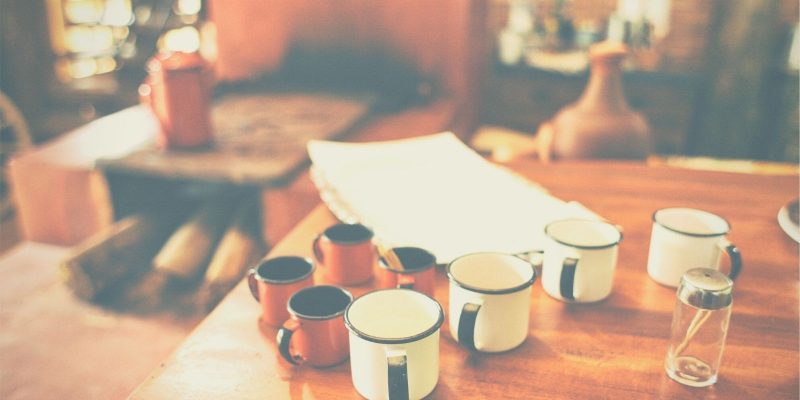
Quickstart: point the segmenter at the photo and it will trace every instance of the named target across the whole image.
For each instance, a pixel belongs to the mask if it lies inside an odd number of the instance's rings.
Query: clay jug
[[[609,42],[593,44],[589,51],[591,71],[587,86],[578,101],[564,107],[552,119],[541,126],[537,135],[539,144],[539,152],[543,162],[551,159],[592,158],[645,159],[650,151],[650,134],[647,122],[643,115],[630,109],[624,97],[621,79],[621,63],[628,52],[625,44]]]

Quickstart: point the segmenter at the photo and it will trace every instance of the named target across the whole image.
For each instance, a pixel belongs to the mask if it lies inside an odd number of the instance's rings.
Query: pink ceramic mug
[[[341,223],[329,227],[315,239],[312,246],[315,257],[324,275],[330,282],[345,285],[353,285],[363,283],[371,278],[377,257],[377,253],[372,241],[374,234],[369,228],[360,224],[347,224]]]

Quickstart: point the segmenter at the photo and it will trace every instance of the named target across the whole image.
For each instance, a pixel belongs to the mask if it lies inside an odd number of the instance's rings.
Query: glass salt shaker
[[[714,269],[696,268],[685,272],[678,290],[671,328],[671,336],[665,366],[668,376],[674,380],[685,385],[696,387],[703,387],[711,385],[717,381],[718,373],[731,313],[733,281],[724,274]]]

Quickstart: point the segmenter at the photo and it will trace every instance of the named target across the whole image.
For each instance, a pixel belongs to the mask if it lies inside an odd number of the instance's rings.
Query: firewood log
[[[196,292],[195,303],[199,310],[206,311],[220,300],[244,275],[249,266],[263,256],[266,246],[261,236],[260,219],[260,198],[256,196],[247,196],[239,205],[231,223],[221,240],[215,251],[204,276],[204,280]]]
[[[163,273],[173,278],[182,279],[191,279],[201,274],[214,249],[216,244],[228,224],[233,211],[227,196],[223,198],[214,198],[206,203],[185,223],[172,234],[153,260],[153,266],[155,271]]]
[[[229,220],[233,211],[231,205],[232,195],[214,197],[207,201],[190,217],[172,233],[152,260],[152,269],[136,286],[129,290],[126,296],[126,301],[137,308],[146,310],[154,308],[161,304],[164,293],[170,283],[174,281],[190,281],[202,273],[222,233],[229,224]]]
[[[88,238],[69,252],[60,265],[61,274],[67,286],[79,297],[86,300],[92,300],[106,289],[125,279],[134,279],[150,268],[150,261],[162,244],[178,223],[178,218],[172,215],[156,214],[135,214],[120,220]]]

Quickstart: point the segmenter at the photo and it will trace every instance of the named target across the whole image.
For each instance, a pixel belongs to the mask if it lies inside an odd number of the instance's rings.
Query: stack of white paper
[[[495,251],[515,253],[541,248],[544,226],[551,221],[572,216],[596,218],[594,214],[579,205],[567,203],[550,195],[543,189],[509,170],[490,163],[469,148],[450,132],[396,141],[366,143],[344,143],[324,141],[310,141],[308,151],[313,164],[312,175],[324,201],[337,217],[346,222],[360,222],[372,228],[380,240],[391,246],[417,246],[430,250],[441,264],[458,256],[479,251]]]

